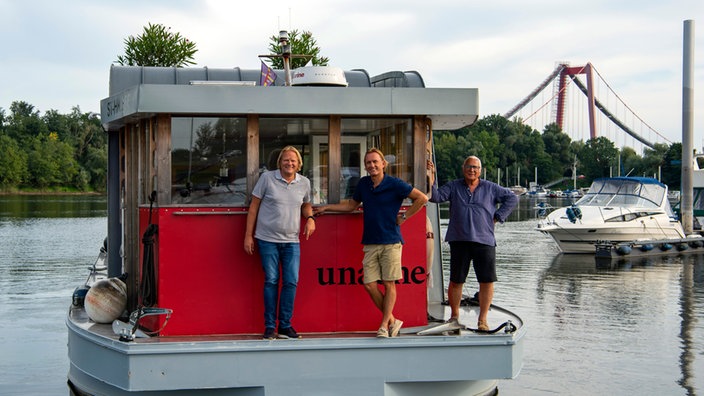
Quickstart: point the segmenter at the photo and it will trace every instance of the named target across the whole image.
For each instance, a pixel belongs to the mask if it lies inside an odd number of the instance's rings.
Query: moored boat
[[[389,173],[427,191],[425,161],[432,152],[432,129],[458,129],[477,120],[477,89],[426,88],[416,72],[392,72],[371,78],[364,70],[344,71],[345,83],[308,86],[257,86],[260,70],[196,68],[111,67],[109,97],[101,101],[102,122],[109,136],[107,279],[125,276],[125,313],[111,322],[100,323],[88,314],[85,303],[74,301],[67,315],[70,390],[76,395],[181,394],[351,395],[366,394],[422,395],[474,395],[495,393],[498,379],[514,378],[521,370],[525,328],[519,316],[494,305],[489,315],[491,334],[467,327],[431,336],[417,334],[449,318],[449,307],[445,306],[441,260],[439,209],[431,203],[403,225],[403,278],[397,286],[399,297],[395,314],[405,322],[401,336],[385,339],[375,338],[380,317],[361,286],[361,216],[360,211],[316,218],[316,234],[301,243],[301,264],[294,322],[302,340],[263,340],[262,272],[258,257],[247,255],[242,248],[249,197],[262,169],[272,169],[269,158],[284,145],[296,146],[304,157],[303,173],[311,179],[315,204],[333,203],[350,197],[363,168],[359,158],[370,147],[379,147],[387,156]],[[475,323],[479,308],[470,302],[463,306],[462,322]]]
[[[601,242],[617,243],[644,240],[675,239],[684,238],[685,234],[680,222],[676,219],[668,200],[667,186],[652,178],[639,177],[596,178],[586,194],[572,205],[555,210],[539,221],[536,229],[551,236],[562,253],[594,253],[596,245]]]
[[[694,158],[692,169],[693,207],[693,215],[694,229],[701,231],[704,223],[704,169],[700,169],[698,162],[698,158],[702,158],[703,154],[697,154]],[[680,197],[678,193],[678,202]],[[677,205],[679,208],[679,201]]]
[[[524,187],[519,185],[513,185],[515,186],[508,187],[515,195],[520,196],[526,193],[527,191],[528,190]]]

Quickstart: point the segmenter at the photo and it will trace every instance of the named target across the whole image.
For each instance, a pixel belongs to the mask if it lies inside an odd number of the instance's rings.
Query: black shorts
[[[474,242],[460,241],[449,242],[451,255],[450,262],[450,280],[454,283],[465,283],[470,268],[470,264],[473,263],[477,281],[480,283],[488,283],[497,281],[495,262],[495,246],[486,245]]]

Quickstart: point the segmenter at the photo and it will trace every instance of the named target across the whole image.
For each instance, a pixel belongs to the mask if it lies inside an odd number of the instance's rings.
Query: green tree
[[[80,164],[82,171],[87,172],[89,183],[91,188],[97,191],[105,191],[107,186],[107,152],[106,147],[99,148],[90,146],[86,151]]]
[[[643,160],[635,151],[635,150],[629,147],[623,147],[620,151],[619,155],[620,161],[619,159],[620,167],[618,173],[614,173],[614,175],[629,176],[645,176],[645,168]]]
[[[564,168],[571,168],[574,161],[574,153],[571,148],[571,140],[570,136],[560,130],[559,126],[555,123],[551,123],[546,126],[543,131],[542,137],[544,144],[545,152],[550,155],[554,163],[558,164]]]
[[[55,133],[60,141],[65,143],[73,148],[73,157],[77,162],[79,167],[75,179],[71,184],[80,190],[91,188],[97,190],[105,190],[105,175],[107,164],[106,155],[97,155],[96,151],[106,151],[106,134],[102,129],[98,115],[93,113],[81,113],[79,107],[73,107],[71,114],[65,115],[53,110],[47,111],[42,118],[50,133]]]
[[[289,34],[289,42],[291,49],[291,53],[295,55],[308,55],[312,57],[312,64],[319,66],[327,66],[329,61],[327,57],[320,56],[320,50],[315,39],[310,31],[304,31],[300,32],[295,29],[287,33]],[[277,36],[270,36],[269,52],[273,54],[282,54],[282,47]],[[305,66],[308,62],[310,58],[291,58],[290,63],[290,68],[293,69]],[[283,58],[270,58],[271,68],[278,69],[283,69]]]
[[[657,175],[661,169],[661,180],[673,189],[680,188],[681,158],[681,143],[670,145],[656,144],[654,148],[645,148],[643,158],[628,146],[620,150],[605,136],[587,141],[573,141],[554,124],[546,125],[542,134],[523,124],[521,119],[509,120],[499,115],[490,115],[478,120],[471,126],[452,131],[434,131],[436,161],[438,172],[438,182],[443,183],[462,176],[460,165],[468,155],[475,155],[481,158],[485,172],[482,176],[494,181],[497,167],[502,169],[502,184],[506,182],[505,171],[510,172],[510,180],[520,172],[521,176],[520,184],[524,185],[533,180],[534,170],[537,169],[537,183],[544,184],[566,177],[572,179],[572,169],[576,164],[577,187],[587,187],[594,178],[620,174],[616,166],[621,165],[621,175],[646,176]],[[572,188],[573,180],[566,180],[563,184],[563,188]]]
[[[27,189],[64,188],[83,190],[105,191],[106,185],[107,159],[107,135],[103,130],[99,116],[94,113],[81,113],[80,108],[74,107],[70,114],[61,114],[55,110],[49,110],[42,116],[30,103],[15,100],[10,107],[10,114],[6,116],[4,110],[0,108],[0,187],[5,190]]]
[[[495,154],[501,151],[498,135],[486,129],[486,124],[478,122],[469,127],[461,128],[455,131],[435,131],[434,136],[436,160],[436,169],[438,169],[438,183],[443,184],[451,180],[463,177],[462,165],[467,156],[474,155],[481,159],[484,172],[495,171],[498,166],[498,158]]]
[[[38,110],[28,103],[23,101],[16,101],[11,104],[10,108],[11,114],[7,121],[5,128],[5,133],[16,141],[22,149],[26,149],[34,138],[41,135],[48,135],[48,128],[41,118]]]
[[[463,159],[458,159],[461,155],[457,142],[457,136],[451,132],[447,131],[435,131],[434,136],[435,158],[437,174],[437,183],[441,185],[451,180],[453,180],[461,176],[460,170]]]
[[[5,188],[10,187],[14,187],[22,183],[25,179],[27,175],[27,155],[19,146],[15,140],[8,136],[0,134],[0,159],[0,186]]]
[[[599,177],[607,177],[611,175],[611,167],[616,163],[618,150],[613,143],[605,137],[601,136],[591,139],[589,139],[578,153],[578,158],[582,166],[583,172],[590,181]]]
[[[178,32],[175,33],[171,32],[170,27],[166,27],[160,24],[153,24],[149,23],[144,29],[143,34],[136,37],[130,36],[124,40],[125,46],[125,55],[118,55],[117,62],[119,65],[140,66],[182,67],[194,64],[194,55],[197,51],[196,44],[184,37]]]
[[[682,154],[682,143],[674,143],[663,153],[661,165],[662,166],[661,173],[661,179],[663,183],[667,184],[670,189],[675,190],[681,190]],[[656,144],[656,149],[658,149],[660,145]]]
[[[84,186],[76,184],[75,178],[79,171],[79,167],[73,156],[73,150],[69,144],[59,141],[57,134],[50,134],[47,136],[40,136],[33,139],[28,157],[28,167],[30,182],[35,186],[40,188],[70,186],[72,187],[83,188]]]

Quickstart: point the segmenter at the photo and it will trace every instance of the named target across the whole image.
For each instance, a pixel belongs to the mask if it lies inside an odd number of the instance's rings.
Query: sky
[[[124,39],[140,35],[148,23],[165,25],[197,44],[196,67],[258,69],[260,55],[267,54],[270,37],[283,30],[311,31],[329,64],[346,70],[364,69],[372,76],[391,71],[418,71],[428,87],[479,88],[480,117],[506,113],[546,79],[558,62],[569,62],[573,67],[591,63],[606,83],[638,117],[671,142],[682,142],[683,54],[684,20],[694,20],[694,76],[691,87],[694,93],[694,147],[704,146],[704,0],[601,0],[582,2],[539,0],[495,0],[491,2],[471,0],[386,0],[235,1],[137,0],[108,1],[80,0],[0,0],[0,106],[7,116],[12,101],[26,101],[42,114],[51,109],[67,115],[77,105],[81,112],[100,112],[100,101],[108,96],[109,68],[124,51]]]

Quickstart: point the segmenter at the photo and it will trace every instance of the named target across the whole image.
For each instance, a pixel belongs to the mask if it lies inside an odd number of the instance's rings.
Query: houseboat
[[[263,340],[263,275],[258,255],[247,255],[242,247],[251,192],[262,171],[276,168],[276,151],[291,144],[303,154],[302,174],[310,178],[314,205],[339,202],[351,197],[359,177],[365,174],[361,158],[370,147],[382,149],[388,162],[387,173],[404,180],[423,191],[428,191],[426,161],[432,154],[432,129],[452,130],[472,124],[478,117],[478,90],[469,88],[427,88],[417,72],[389,72],[372,78],[365,70],[326,70],[336,75],[329,85],[318,80],[313,84],[289,82],[288,70],[274,70],[278,77],[273,85],[260,85],[260,69],[131,67],[112,65],[110,71],[109,96],[101,101],[101,120],[109,136],[108,215],[107,244],[102,254],[107,270],[104,281],[97,274],[83,289],[87,294],[76,293],[67,315],[69,368],[68,385],[74,395],[190,394],[239,395],[477,395],[496,393],[499,379],[512,379],[521,372],[525,327],[520,317],[496,305],[489,312],[490,333],[466,327],[436,333],[431,330],[448,318],[442,269],[439,208],[430,203],[403,225],[403,277],[399,282],[395,315],[405,322],[399,337],[381,339],[374,337],[381,317],[362,287],[362,209],[351,213],[329,213],[316,219],[316,231],[309,240],[301,239],[301,266],[293,324],[303,338]],[[88,308],[91,293],[107,280],[119,294],[124,292],[124,310],[115,320],[101,319]],[[479,308],[467,299],[460,321],[475,324]],[[301,77],[312,69],[298,70],[291,74]],[[107,295],[104,300],[121,300]]]

